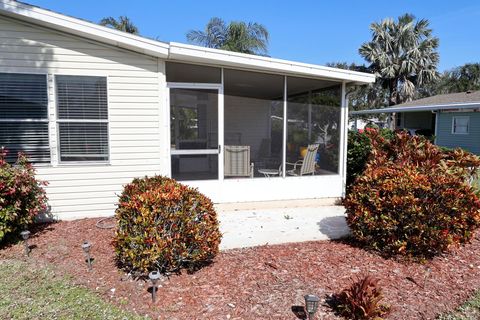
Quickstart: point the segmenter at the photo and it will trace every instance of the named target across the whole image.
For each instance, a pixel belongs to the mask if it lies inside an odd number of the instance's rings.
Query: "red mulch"
[[[438,314],[456,307],[469,297],[476,290],[480,288],[480,234],[469,244],[448,255],[436,258],[424,265],[415,263],[407,264],[384,259],[373,253],[338,242],[323,241],[267,246],[223,252],[217,256],[214,263],[192,274],[173,275],[162,281],[159,289],[157,303],[152,305],[147,283],[142,280],[132,280],[116,268],[111,243],[113,231],[95,228],[96,219],[85,219],[53,224],[31,236],[31,243],[34,247],[29,260],[32,265],[48,263],[53,265],[58,272],[73,275],[76,283],[89,287],[121,307],[161,319],[296,319],[291,307],[303,304],[303,295],[309,293],[316,294],[323,298],[348,286],[352,279],[361,275],[371,274],[381,279],[387,301],[394,308],[388,319],[433,319]],[[87,272],[81,244],[87,238],[92,244],[92,255],[95,259],[93,271]],[[22,244],[0,250],[0,258],[12,258],[23,259]],[[324,319],[337,319],[329,307],[323,304],[321,311],[325,313]],[[431,269],[430,275],[425,279],[427,267]]]

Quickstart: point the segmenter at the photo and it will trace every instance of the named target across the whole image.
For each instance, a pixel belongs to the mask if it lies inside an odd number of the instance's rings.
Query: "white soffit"
[[[310,64],[296,62],[234,52],[172,42],[170,42],[170,59],[179,61],[203,63],[234,67],[247,68],[266,71],[286,73],[294,75],[299,75],[332,79],[343,81],[354,82],[361,84],[371,83],[375,81],[375,76],[371,74]]]

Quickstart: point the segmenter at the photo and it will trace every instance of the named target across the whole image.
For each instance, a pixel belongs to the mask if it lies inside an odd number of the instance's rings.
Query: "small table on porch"
[[[280,176],[280,171],[277,169],[258,169],[258,172],[262,174],[266,177]]]

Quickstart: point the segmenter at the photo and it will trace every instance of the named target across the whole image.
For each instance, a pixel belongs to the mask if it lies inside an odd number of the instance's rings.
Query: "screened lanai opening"
[[[319,175],[338,174],[339,166],[339,159],[341,120],[341,96],[342,92],[341,83],[323,80],[287,77],[287,89],[288,95],[287,102],[287,133],[286,168],[287,176],[306,175]]]
[[[171,174],[174,179],[181,180],[253,179],[271,179],[295,176],[311,176],[339,174],[339,154],[341,123],[341,83],[333,81],[294,77],[277,74],[167,62],[166,74],[170,95]]]
[[[224,172],[225,178],[242,178],[281,177],[283,143],[284,76],[228,69],[224,69],[224,159],[225,167]]]

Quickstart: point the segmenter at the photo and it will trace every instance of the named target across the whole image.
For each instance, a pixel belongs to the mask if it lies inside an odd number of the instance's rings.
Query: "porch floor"
[[[345,220],[345,210],[343,206],[315,204],[315,201],[309,204],[289,207],[279,207],[262,205],[257,209],[244,209],[234,210],[234,205],[226,206],[219,206],[217,210],[219,215],[220,227],[223,237],[220,247],[221,250],[256,246],[268,244],[276,244],[317,240],[337,239],[348,235],[349,230]]]

